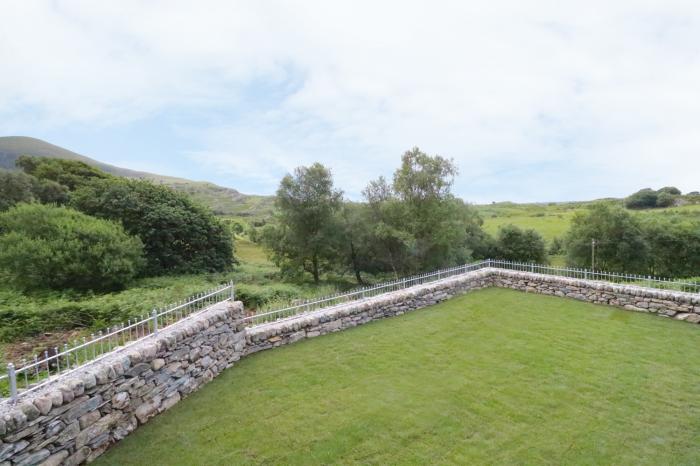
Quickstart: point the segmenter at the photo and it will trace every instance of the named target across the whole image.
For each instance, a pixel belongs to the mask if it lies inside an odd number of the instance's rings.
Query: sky
[[[460,171],[452,190],[467,201],[478,203],[498,201],[538,202],[620,197],[644,187],[678,186],[682,191],[700,190],[700,1],[502,1],[475,2],[409,1],[194,1],[160,0],[78,1],[0,0],[0,135],[34,136],[113,165],[217,183],[250,194],[273,194],[282,176],[297,167],[318,161],[331,168],[337,187],[355,201],[370,180],[393,174],[403,152],[418,145],[424,152],[454,159]]]

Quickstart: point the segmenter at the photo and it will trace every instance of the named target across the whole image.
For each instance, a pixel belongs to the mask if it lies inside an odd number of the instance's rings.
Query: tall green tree
[[[341,237],[341,227],[339,215],[342,204],[342,192],[334,188],[331,171],[318,162],[308,167],[299,167],[283,178],[277,191],[275,200],[277,225],[265,228],[264,242],[272,252],[272,259],[287,274],[310,273],[317,284],[322,272],[337,267]]]
[[[486,253],[488,248],[486,239],[481,228],[481,220],[475,210],[453,195],[451,190],[457,170],[453,161],[437,155],[431,156],[416,148],[403,153],[400,167],[396,170],[391,185],[382,177],[369,183],[363,194],[369,207],[368,220],[369,235],[368,248],[372,248],[376,267],[399,274],[428,270],[463,262],[478,254]]]
[[[620,271],[634,273],[644,273],[647,269],[649,250],[642,227],[638,219],[621,207],[601,203],[593,205],[587,211],[575,213],[565,240],[567,253],[567,260],[570,265],[581,267],[591,267],[592,239],[596,240],[596,268],[612,271]]]

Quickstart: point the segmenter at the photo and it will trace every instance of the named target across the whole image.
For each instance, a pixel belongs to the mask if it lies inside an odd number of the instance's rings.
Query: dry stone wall
[[[651,313],[692,323],[700,323],[700,294],[673,291],[587,280],[562,277],[498,269],[490,269],[490,278],[493,286],[508,288],[524,291],[570,298],[593,303],[613,306],[633,311]]]
[[[494,286],[570,298],[643,312],[650,312],[692,323],[700,323],[700,295],[665,291],[491,268],[479,270],[352,303],[333,307],[271,323],[244,328],[242,303],[222,303],[163,330],[159,334],[124,349],[115,351],[105,358],[64,376],[33,393],[22,396],[16,406],[0,405],[0,466],[33,465],[76,465],[92,461],[111,445],[208,382],[245,355],[364,324],[435,304],[471,290]]]
[[[183,398],[211,380],[241,357],[245,344],[244,328],[241,322],[243,307],[240,302],[221,304],[163,330],[159,334],[120,350],[73,373],[67,374],[51,384],[21,398],[16,407],[4,405],[0,414],[0,465],[76,465],[92,461],[110,446],[156,415],[170,408]]]
[[[356,302],[325,309],[280,321],[249,328],[246,334],[246,354],[252,353],[309,338],[361,325],[374,320],[401,315],[409,311],[429,306],[475,289],[485,288],[491,285],[489,270],[480,270],[417,286]]]

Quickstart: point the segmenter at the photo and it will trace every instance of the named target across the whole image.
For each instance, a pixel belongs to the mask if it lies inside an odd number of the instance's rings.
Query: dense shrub
[[[675,204],[675,196],[668,192],[659,192],[656,202],[656,207],[669,207]]]
[[[688,277],[697,275],[700,270],[700,221],[682,221],[678,218],[647,218],[643,224],[644,237],[649,247],[649,272],[656,275],[675,277]]]
[[[681,191],[677,188],[672,186],[668,186],[660,189],[658,191],[659,194],[663,193],[667,193],[674,196],[681,195]]]
[[[645,188],[631,195],[625,199],[625,207],[632,209],[636,209],[651,208],[656,207],[657,201],[658,193],[652,189],[648,188]]]
[[[582,267],[591,267],[592,239],[596,239],[596,268],[613,271],[645,273],[647,265],[649,250],[641,224],[637,218],[622,208],[601,203],[591,206],[587,211],[575,213],[565,240],[568,264]]]
[[[34,196],[32,190],[33,185],[31,176],[20,172],[13,172],[5,170],[0,170],[0,211],[6,210],[17,203],[24,202],[30,202],[34,200]]]
[[[12,284],[23,289],[43,289],[112,290],[121,288],[137,274],[143,265],[143,246],[140,240],[126,234],[120,225],[109,221],[94,218],[67,208],[36,204],[20,204],[0,215],[0,268]]]
[[[515,261],[545,263],[546,261],[546,252],[545,243],[541,235],[533,229],[529,229],[523,230],[513,224],[500,227],[496,243],[496,249],[498,257],[503,259]]]
[[[548,252],[551,255],[558,255],[563,253],[564,251],[564,245],[562,240],[558,237],[554,237],[551,242],[550,245]]]
[[[233,261],[233,239],[228,229],[208,210],[196,204],[185,195],[164,186],[155,185],[147,181],[111,178],[94,180],[73,192],[71,196],[71,206],[87,214],[102,218],[120,221],[128,233],[138,236],[143,242],[147,263],[146,274],[215,272],[228,269]]]

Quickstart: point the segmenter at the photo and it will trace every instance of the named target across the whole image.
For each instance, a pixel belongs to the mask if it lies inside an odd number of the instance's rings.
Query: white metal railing
[[[7,400],[16,401],[18,394],[33,391],[55,379],[59,375],[74,371],[86,364],[100,359],[115,349],[126,347],[158,333],[160,329],[176,323],[215,304],[234,298],[234,284],[230,283],[199,294],[161,309],[155,309],[149,314],[145,314],[122,323],[74,341],[64,343],[62,347],[47,348],[43,353],[35,355],[31,360],[23,359],[17,368],[13,363],[8,363],[6,374],[0,375],[0,396],[8,395]]]
[[[528,263],[489,259],[487,261],[490,267],[512,270],[584,279],[622,284],[636,285],[651,288],[694,293],[700,293],[700,282],[695,282],[658,277],[647,275],[641,275],[580,268],[565,267]]]
[[[334,306],[368,298],[389,292],[489,267],[502,269],[600,281],[695,293],[700,293],[700,283],[696,283],[656,277],[568,267],[563,267],[521,262],[492,259],[482,261],[412,276],[374,285],[359,288],[352,291],[314,299],[253,315],[245,317],[244,321],[250,326],[266,323]]]
[[[250,326],[276,321],[285,318],[318,310],[346,303],[360,300],[426,283],[431,282],[477,270],[488,266],[488,261],[482,261],[415,275],[369,286],[361,287],[349,292],[335,294],[311,300],[277,309],[245,317],[244,321]]]
[[[7,373],[0,376],[0,397],[10,395],[6,400],[15,401],[20,393],[31,392],[53,380],[59,375],[74,371],[88,363],[101,359],[114,349],[126,347],[158,333],[162,329],[215,304],[234,299],[234,286],[232,282],[227,284],[153,312],[93,334],[86,338],[46,350],[29,361],[24,358],[17,367],[11,363],[7,365]],[[639,275],[491,259],[438,270],[358,288],[352,291],[319,298],[248,316],[243,319],[247,326],[259,325],[347,303],[352,302],[486,268],[493,268],[633,285],[694,293],[700,293],[700,283]]]

